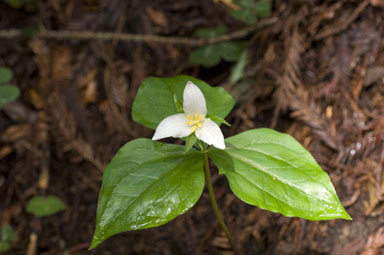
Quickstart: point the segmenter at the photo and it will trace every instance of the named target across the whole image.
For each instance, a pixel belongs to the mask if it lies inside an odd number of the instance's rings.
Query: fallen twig
[[[178,44],[194,46],[198,46],[210,44],[242,38],[257,30],[259,30],[265,27],[273,24],[277,22],[277,17],[273,17],[268,19],[262,20],[254,26],[247,27],[219,37],[208,39],[201,39],[182,37],[163,36],[147,34],[134,34],[124,33],[104,32],[82,31],[69,31],[65,30],[61,31],[43,30],[35,33],[34,36],[43,39],[66,40],[112,40],[138,42],[150,42],[170,44]],[[22,30],[14,29],[7,30],[0,30],[0,38],[12,39],[19,38],[23,36]]]

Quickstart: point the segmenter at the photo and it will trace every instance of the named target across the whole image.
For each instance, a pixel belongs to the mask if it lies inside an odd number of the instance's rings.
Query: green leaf
[[[50,195],[45,197],[43,196],[36,196],[34,197],[30,200],[29,201],[27,205],[26,211],[33,214],[38,217],[42,217],[52,215],[58,212],[66,209],[66,207],[64,203],[57,197],[52,195]]]
[[[184,146],[167,144],[142,138],[134,140],[123,146],[109,164],[104,173],[102,187],[99,195],[96,228],[90,249],[94,248],[106,239],[115,234],[125,231],[150,228],[162,225],[170,221],[179,215],[184,213],[194,205],[201,195],[204,187],[203,157],[201,153],[193,149],[188,153],[184,154]]]
[[[20,93],[20,91],[17,87],[10,85],[3,85],[1,86],[0,87],[0,109],[3,104],[14,101],[15,100],[19,97]]]
[[[177,98],[176,94],[174,94],[174,101],[176,108],[179,113],[182,113],[183,111],[183,105]]]
[[[255,4],[254,0],[232,0],[232,3],[239,6],[239,7],[251,9],[254,8],[254,4]]]
[[[248,9],[236,9],[238,10],[234,10],[231,12],[232,16],[239,20],[243,22],[251,25],[252,24],[256,23],[257,19],[257,17],[252,10]]]
[[[4,2],[8,4],[11,7],[17,9],[22,7],[23,5],[23,0],[4,0]]]
[[[254,1],[256,0],[233,0],[233,3],[240,7],[239,8],[235,10],[232,11],[232,16],[241,21],[248,24],[253,24],[257,21],[258,17],[267,17],[271,15],[271,2],[266,0]]]
[[[15,232],[11,226],[7,224],[3,225],[2,224],[0,235],[0,240],[2,241],[11,243],[17,240],[18,239],[18,235],[17,232]]]
[[[11,80],[13,76],[13,73],[11,69],[4,67],[0,67],[0,83],[2,83],[7,82]],[[0,94],[1,96],[1,92]]]
[[[237,83],[243,76],[244,70],[246,66],[248,58],[248,55],[246,50],[244,50],[241,55],[240,57],[232,69],[230,78],[230,82],[233,84]]]
[[[189,62],[193,65],[203,66],[207,68],[215,66],[220,62],[221,56],[221,52],[222,50],[220,44],[210,44],[212,45],[203,46],[199,47],[192,51],[189,57]]]
[[[218,44],[220,45],[220,49],[221,57],[225,60],[229,62],[233,62],[239,59],[240,56],[242,52],[246,47],[247,46],[247,42],[245,41],[233,41],[229,42],[225,42]]]
[[[226,126],[231,126],[226,120],[217,116],[211,115],[207,115],[208,119],[209,118],[218,124],[218,125],[223,124],[228,125]]]
[[[227,148],[223,150],[212,148],[209,152],[210,157],[218,167],[221,173],[227,176],[231,188],[235,195],[245,202],[273,212],[278,212],[286,216],[295,216],[310,220],[322,220],[338,218],[351,219],[341,204],[334,188],[327,173],[323,171],[310,154],[291,136],[269,129],[264,129],[251,130],[229,138],[225,140]]]
[[[189,57],[189,60],[192,65],[196,65],[203,66],[207,68],[215,66],[220,62],[221,58],[229,62],[233,62],[237,60],[240,56],[242,51],[243,51],[247,44],[247,42],[243,41],[231,41],[229,42],[225,42],[203,46],[199,47],[192,52]]]
[[[202,28],[198,28],[194,33],[195,36],[202,38],[213,38],[222,35],[226,34],[228,30],[226,26],[221,25],[221,26],[212,27]]]
[[[259,1],[255,3],[254,11],[257,16],[262,17],[269,17],[271,14],[271,2],[267,1]]]
[[[178,112],[174,102],[174,94],[180,102],[183,100],[183,92],[187,82],[191,81],[200,88],[205,97],[208,111],[208,113],[222,118],[226,117],[233,107],[234,103],[233,99],[223,87],[212,87],[202,81],[192,77],[184,75],[182,75],[169,78],[160,78],[150,77],[146,79],[140,87],[132,107],[132,116],[135,121],[154,130],[160,122],[165,118]]]
[[[187,152],[193,147],[197,140],[197,138],[195,134],[196,133],[193,133],[187,137],[185,147],[184,145],[184,150],[185,154]]]
[[[0,252],[4,252],[9,250],[11,247],[11,245],[9,243],[4,241],[0,241]]]

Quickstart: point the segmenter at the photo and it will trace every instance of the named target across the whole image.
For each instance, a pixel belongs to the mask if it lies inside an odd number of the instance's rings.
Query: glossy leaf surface
[[[90,249],[97,246],[110,236],[124,231],[150,228],[165,224],[192,207],[203,193],[204,182],[203,159],[201,153],[192,148],[188,153],[184,153],[184,146],[166,144],[142,138],[131,141],[122,147],[106,168],[104,175],[98,203],[96,229]]]
[[[235,195],[245,202],[273,212],[278,212],[286,216],[295,216],[310,220],[322,220],[338,218],[351,219],[341,204],[328,175],[323,171],[310,154],[291,136],[269,129],[254,129],[226,139],[226,150],[211,148],[209,152],[210,157],[218,167],[221,173],[227,177],[231,188]]]
[[[165,118],[171,115],[179,113],[175,104],[175,95],[177,101],[183,102],[183,91],[188,81],[191,81],[200,88],[205,97],[208,111],[208,113],[223,118],[225,118],[232,108],[234,104],[234,101],[230,94],[222,87],[212,87],[202,81],[192,77],[184,75],[181,75],[170,78],[160,78],[150,77],[145,80],[139,89],[132,108],[132,115],[134,120],[139,123],[150,128],[155,129],[160,122]]]
[[[27,212],[31,213],[38,217],[42,217],[52,215],[58,212],[66,209],[66,207],[64,203],[58,197],[51,195],[45,197],[43,196],[36,196],[31,199],[28,203],[26,208]]]

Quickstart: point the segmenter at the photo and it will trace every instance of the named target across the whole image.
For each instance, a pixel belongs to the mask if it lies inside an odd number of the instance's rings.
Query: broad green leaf
[[[11,102],[15,100],[19,97],[20,93],[20,91],[17,87],[10,85],[0,85],[0,107],[6,103]]]
[[[11,80],[13,76],[13,73],[11,69],[4,67],[0,67],[0,83],[2,83],[7,82]],[[1,96],[1,92],[0,94]]]
[[[220,45],[220,49],[221,57],[225,60],[229,62],[233,62],[239,59],[240,56],[242,52],[246,47],[247,46],[247,42],[245,41],[233,41],[229,42],[225,42],[218,44]]]
[[[27,205],[26,211],[33,214],[38,217],[42,217],[52,215],[58,212],[66,209],[66,206],[58,197],[51,195],[48,196],[36,196],[34,197],[30,200],[29,201]]]
[[[226,34],[228,30],[227,27],[221,25],[221,26],[212,27],[202,28],[198,28],[194,33],[195,36],[202,38],[213,38],[222,35]]]
[[[9,243],[4,241],[0,241],[0,252],[4,252],[9,250],[11,247],[11,245]]]
[[[160,78],[150,77],[146,79],[140,87],[132,107],[132,116],[135,121],[154,130],[160,122],[165,118],[171,115],[179,113],[175,104],[174,94],[177,98],[181,103],[183,100],[183,92],[187,82],[191,81],[200,88],[205,97],[208,111],[208,113],[223,118],[225,118],[232,108],[234,104],[234,100],[226,90],[221,87],[212,87],[202,81],[192,77],[184,75],[182,75],[169,78]]]
[[[111,236],[124,231],[145,229],[162,225],[170,221],[179,215],[184,213],[194,205],[201,195],[204,187],[203,155],[192,148],[189,153],[184,153],[184,146],[167,144],[142,138],[131,141],[123,146],[109,164],[104,173],[98,204],[96,228],[90,249],[94,248]]]
[[[0,235],[0,240],[2,241],[11,243],[17,240],[18,238],[18,234],[13,229],[10,225],[4,224],[6,225],[2,225]]]
[[[246,66],[248,58],[248,55],[246,50],[244,50],[234,66],[233,67],[231,72],[230,81],[233,84],[237,83],[243,76],[244,70]]]
[[[222,49],[220,45],[221,44],[214,44],[210,45],[204,46],[199,47],[192,51],[189,57],[189,62],[193,65],[203,66],[207,68],[215,66],[220,62]]]
[[[334,188],[327,173],[323,171],[310,154],[291,136],[269,129],[264,129],[251,130],[229,138],[225,140],[227,149],[223,150],[211,148],[209,152],[210,157],[218,167],[221,174],[226,175],[232,190],[239,198],[245,202],[273,212],[278,212],[286,216],[295,216],[310,220],[324,220],[338,218],[351,219],[341,204]]]

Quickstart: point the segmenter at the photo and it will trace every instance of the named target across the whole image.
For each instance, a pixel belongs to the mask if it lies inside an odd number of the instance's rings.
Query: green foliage
[[[228,126],[231,126],[226,120],[220,117],[213,115],[209,114],[206,116],[218,124],[224,124]]]
[[[9,250],[11,247],[11,245],[9,243],[4,241],[0,241],[0,252],[4,252]]]
[[[208,39],[209,38],[213,38],[226,34],[228,30],[227,27],[221,25],[221,26],[212,27],[204,28],[198,28],[194,33],[194,35],[200,38],[204,38]]]
[[[2,225],[0,234],[1,238],[1,241],[3,241],[11,243],[17,240],[18,238],[18,234],[13,229],[10,225],[4,224],[6,225]]]
[[[20,92],[18,88],[14,86],[8,85],[2,85],[4,86],[0,86],[0,110],[4,104],[16,100],[19,96]]]
[[[16,87],[12,85],[2,85],[2,84],[11,80],[13,76],[13,71],[8,68],[4,67],[0,67],[0,110],[4,104],[15,100],[18,98],[20,94],[20,90]]]
[[[222,150],[212,147],[199,151],[193,145],[201,145],[194,134],[187,137],[185,146],[167,144],[142,138],[131,141],[123,146],[108,165],[104,173],[102,187],[100,192],[97,213],[96,228],[90,249],[94,248],[111,236],[124,231],[143,229],[159,226],[168,222],[189,209],[197,202],[203,190],[205,180],[203,166],[205,152],[209,156],[228,180],[231,188],[237,197],[249,204],[288,216],[293,216],[311,220],[340,219],[351,219],[341,204],[328,175],[323,171],[310,154],[291,136],[269,129],[254,129],[226,139],[226,148]],[[188,81],[195,83],[203,93],[207,103],[208,117],[217,123],[227,123],[224,119],[233,106],[234,102],[231,96],[222,88],[211,87],[202,81],[183,75],[170,78],[147,78],[140,87],[132,108],[132,116],[135,121],[153,129],[165,118],[181,111],[184,88]],[[210,36],[205,33],[199,32],[205,36]]]
[[[17,240],[18,238],[18,234],[13,229],[10,225],[4,224],[6,225],[2,225],[0,231],[0,252],[9,250],[11,247],[11,243]]]
[[[8,68],[4,67],[0,67],[0,83],[4,83],[9,81],[13,78],[13,74],[12,70],[11,70]]]
[[[212,67],[216,65],[223,59],[229,62],[234,62],[240,57],[241,53],[245,48],[247,46],[247,42],[243,41],[232,41],[228,42],[223,42],[199,47],[194,50],[189,56],[189,60],[192,65],[197,65],[207,67]],[[227,28],[224,26],[216,26],[218,27],[204,28],[200,28],[195,31],[195,36],[202,38],[213,38],[218,36],[223,35],[227,32]]]
[[[197,140],[197,138],[195,134],[194,133],[190,135],[186,138],[186,140],[184,148],[184,152],[188,152],[195,144]]]
[[[202,81],[192,77],[184,75],[181,75],[170,78],[160,78],[150,77],[144,80],[143,84],[140,87],[132,107],[132,116],[135,121],[154,130],[160,122],[165,118],[178,112],[175,102],[175,96],[178,101],[183,102],[183,92],[187,82],[191,81],[199,87],[203,93],[206,99],[208,114],[214,115],[224,119],[234,106],[234,99],[221,87],[212,87]]]
[[[123,146],[109,164],[104,173],[102,186],[99,197],[96,228],[92,243],[91,249],[97,246],[108,237],[123,231],[151,228],[162,225],[185,212],[195,204],[201,195],[204,185],[204,176],[202,154],[194,149],[184,154],[184,146],[166,144],[146,139],[136,139]]]
[[[218,167],[221,173],[227,177],[232,190],[241,200],[252,205],[288,216],[294,216],[312,220],[321,220],[338,218],[351,219],[341,204],[327,174],[323,171],[310,154],[291,136],[269,129],[262,128],[248,131],[226,139],[227,148],[223,150],[212,148],[209,152],[209,156]]]
[[[232,11],[232,16],[241,21],[248,24],[255,24],[259,17],[267,17],[271,15],[271,2],[267,0],[232,0],[233,3],[239,7],[239,8]]]
[[[244,50],[234,66],[233,67],[231,72],[230,81],[233,84],[237,83],[240,79],[242,79],[244,71],[245,68],[248,60],[248,55],[246,50]]]
[[[31,199],[29,201],[26,208],[26,211],[33,214],[38,217],[50,216],[58,212],[66,209],[66,207],[64,203],[57,197],[52,195],[50,195],[45,197],[43,196],[35,196]]]
[[[36,8],[36,0],[2,0],[12,8],[17,9],[23,8],[28,11],[34,11]]]

